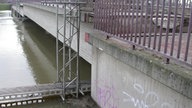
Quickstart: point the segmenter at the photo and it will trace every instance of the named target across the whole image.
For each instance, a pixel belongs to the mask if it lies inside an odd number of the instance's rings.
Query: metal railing
[[[147,49],[157,54],[159,54],[167,58],[167,62],[169,62],[169,59],[173,59],[177,61],[181,61],[183,63],[192,66],[192,41],[191,37],[192,25],[192,5],[191,0],[96,0],[94,10],[95,15],[94,18],[94,28],[105,33],[109,36],[112,36],[122,40],[126,41],[132,45]]]

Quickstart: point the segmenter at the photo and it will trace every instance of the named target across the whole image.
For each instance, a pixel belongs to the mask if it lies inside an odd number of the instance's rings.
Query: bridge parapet
[[[127,108],[128,105],[131,108],[185,108],[192,107],[192,68],[185,68],[171,63],[169,64],[165,64],[162,59],[150,53],[143,50],[133,50],[131,44],[130,46],[127,42],[121,41],[115,38],[109,38],[103,33],[97,32],[93,32],[89,34],[88,42],[93,46],[92,80],[92,96],[95,101],[103,108]]]
[[[106,33],[110,37],[115,37],[119,39],[127,42],[131,44],[135,48],[136,46],[152,52],[156,54],[164,57],[166,62],[168,63],[170,59],[183,64],[191,66],[192,64],[192,45],[191,32],[192,28],[191,24],[192,20],[192,6],[191,0],[173,0],[175,1],[169,0],[121,0],[117,1],[111,0],[96,0],[95,4],[94,13],[95,13],[94,20],[94,28],[100,31]]]

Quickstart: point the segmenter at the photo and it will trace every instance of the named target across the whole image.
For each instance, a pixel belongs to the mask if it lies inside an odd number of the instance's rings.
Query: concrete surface
[[[103,108],[192,108],[192,69],[187,69],[176,65],[168,64],[164,64],[162,60],[149,54],[142,51],[131,50],[126,43],[121,42],[112,38],[110,39],[103,38],[103,34],[95,33],[91,33],[89,38],[89,42],[93,47],[92,79],[92,92],[91,94],[94,100]]]

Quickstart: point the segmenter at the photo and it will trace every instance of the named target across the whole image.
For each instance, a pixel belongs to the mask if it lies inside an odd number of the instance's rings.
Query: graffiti
[[[114,100],[113,89],[111,88],[105,87],[103,88],[98,88],[97,93],[98,96],[97,97],[98,101],[101,105],[102,107],[107,108],[105,107],[112,108],[117,108],[117,105],[113,104],[115,103],[111,104],[110,100]]]
[[[138,84],[134,84],[133,86],[135,91],[136,91],[138,95],[142,96],[142,99],[139,99],[134,96],[133,96],[128,93],[124,91],[122,92],[123,94],[126,98],[123,99],[123,102],[129,102],[133,104],[135,106],[133,107],[140,108],[148,108],[157,107],[158,104],[159,106],[160,104],[161,108],[172,108],[170,104],[166,102],[160,103],[159,104],[159,99],[158,95],[154,92],[153,91],[151,92],[145,92],[142,86]]]
[[[102,85],[101,87],[97,87],[96,93],[97,95],[97,101],[100,105],[102,108],[118,108],[118,104],[119,100],[117,97],[117,95],[115,95],[115,89],[113,85],[107,86],[107,84],[102,84]]]

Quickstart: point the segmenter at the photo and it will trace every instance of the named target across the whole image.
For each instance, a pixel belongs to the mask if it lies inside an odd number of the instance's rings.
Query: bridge
[[[62,52],[66,45],[76,52],[71,58],[80,56],[92,65],[91,94],[92,97],[101,108],[125,108],[128,106],[132,108],[188,108],[192,107],[192,58],[192,54],[191,50],[192,46],[191,33],[192,9],[190,0],[177,0],[173,2],[170,0],[121,0],[117,1],[111,0],[95,0],[94,12],[91,8],[85,8],[75,9],[70,15],[74,12],[78,15],[77,9],[81,11],[80,22],[72,23],[74,20],[69,18],[69,14],[66,10],[66,5],[61,4],[50,1],[45,1],[37,3],[25,3],[21,6],[12,8],[15,16],[19,12],[19,18],[22,16],[26,17],[32,20],[55,37],[59,41],[64,43],[67,42],[62,48],[58,48],[57,52]],[[75,31],[79,31],[74,38],[71,34],[75,33],[69,24],[76,24],[80,24]],[[90,20],[92,17],[94,13],[94,18],[93,23],[86,23],[87,19]],[[69,66],[66,70],[70,70],[70,66],[68,62],[62,67]],[[61,70],[62,75],[64,69],[60,68],[58,74]],[[77,81],[78,75],[76,76],[73,81]],[[79,42],[81,46],[77,46]],[[67,80],[61,78],[62,81]],[[68,10],[73,9],[69,7]],[[71,35],[74,39],[70,38]]]
[[[53,1],[48,4],[50,4],[55,6],[55,15],[48,18],[54,18],[54,21],[52,21],[56,24],[55,27],[54,35],[56,38],[56,55],[57,77],[57,83],[51,84],[43,84],[36,86],[21,87],[6,89],[2,89],[1,91],[2,93],[0,102],[2,107],[12,106],[24,103],[25,104],[29,102],[34,102],[30,100],[33,100],[36,102],[40,99],[45,97],[54,96],[61,96],[62,99],[65,100],[66,95],[70,94],[74,96],[78,97],[79,93],[84,94],[84,92],[90,92],[91,86],[89,85],[91,85],[89,81],[81,81],[79,75],[79,57],[80,29],[80,11],[81,5],[86,4],[83,2],[74,2],[76,1],[70,2],[66,1],[58,2]],[[39,6],[39,4],[31,4],[27,3],[23,4],[19,2],[20,3],[17,2],[15,6],[12,7],[12,16],[18,18],[16,19],[24,21],[26,18],[31,16],[29,14],[28,17],[26,12],[28,12],[31,14],[30,9],[34,9],[38,8],[31,8],[33,6]],[[71,62],[76,62],[76,66],[75,69],[72,69]],[[39,22],[42,23],[42,21],[41,17],[38,17]],[[29,7],[29,12],[26,8],[26,5],[30,6]],[[43,24],[51,24],[51,22],[47,23],[47,22]],[[48,29],[52,30],[52,26],[51,28],[47,27],[44,28],[50,28]],[[51,15],[53,13],[47,12]],[[33,21],[38,22],[37,20],[33,20]],[[43,8],[44,8],[48,6],[44,6]],[[33,12],[38,12],[34,10]],[[63,43],[62,45],[59,43]]]

